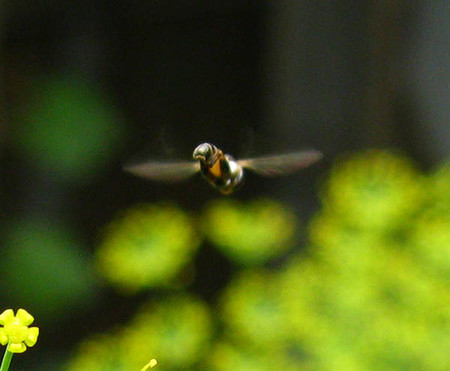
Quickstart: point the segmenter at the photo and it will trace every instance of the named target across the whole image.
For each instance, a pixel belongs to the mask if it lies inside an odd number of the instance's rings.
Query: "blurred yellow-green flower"
[[[364,230],[349,225],[343,221],[341,217],[331,212],[328,208],[319,212],[313,217],[309,225],[309,239],[312,245],[311,254],[318,256],[328,263],[333,265],[337,269],[343,267],[342,262],[345,261],[346,270],[354,274],[358,270],[363,269],[375,259],[378,259],[379,250],[377,250],[378,245],[383,241],[382,236],[378,233],[368,233]]]
[[[277,371],[281,370],[286,371],[307,370],[306,362],[299,362],[291,357],[287,357],[285,353],[281,352],[277,349],[268,348],[263,351],[251,347],[247,348],[241,344],[237,345],[226,341],[219,341],[214,346],[211,352],[208,364],[207,370],[216,371],[247,371],[251,370],[266,371]]]
[[[332,212],[337,214],[344,220],[354,226],[362,228],[381,229],[390,227],[405,222],[404,218],[409,216],[420,205],[424,198],[422,176],[418,173],[407,159],[387,151],[371,150],[351,157],[337,164],[334,168],[323,192],[323,201],[326,208],[333,208]]]
[[[446,280],[450,280],[450,256],[449,252],[450,240],[450,164],[444,164],[433,173],[426,177],[426,202],[409,226],[407,234],[409,245],[417,260],[426,262],[430,266],[429,275],[436,275],[442,279]]]
[[[411,260],[408,255],[387,247],[378,246],[380,250],[380,260],[373,259],[371,265],[366,263],[356,271],[352,263],[342,260],[340,269],[316,258],[298,258],[291,263],[282,274],[280,293],[290,330],[291,340],[305,360],[310,360],[316,369],[339,369],[345,366],[346,369],[411,369],[444,370],[445,348],[449,343],[444,334],[449,331],[450,311],[445,304],[449,297],[449,291],[423,270],[426,266]]]
[[[3,345],[9,344],[7,349],[12,353],[22,353],[29,347],[35,346],[39,333],[39,327],[28,327],[34,320],[33,316],[23,309],[19,309],[15,316],[12,309],[8,309],[0,314],[0,325],[4,326],[0,330],[0,343]]]
[[[260,264],[280,255],[292,246],[292,241],[295,230],[298,225],[298,219],[286,207],[272,200],[266,199],[261,199],[246,203],[230,200],[223,200],[212,202],[206,209],[202,217],[203,230],[206,235],[222,252],[235,261],[244,264]]]
[[[218,311],[211,313],[207,305],[186,295],[163,299],[146,306],[124,327],[110,335],[104,346],[97,341],[86,350],[92,359],[81,366],[70,370],[138,370],[153,357],[157,358],[161,369],[251,370],[414,370],[447,371],[450,345],[449,266],[448,172],[445,167],[428,176],[415,170],[407,159],[386,151],[369,151],[352,157],[336,166],[323,190],[323,206],[309,224],[310,243],[297,255],[288,257],[283,269],[242,269],[218,295]],[[202,230],[212,243],[233,260],[247,265],[264,263],[286,251],[291,245],[297,221],[284,207],[274,201],[262,200],[244,203],[228,199],[212,202],[201,216]],[[173,215],[183,215],[187,223],[173,222],[177,218],[167,217],[167,206],[155,205],[131,210],[111,226],[102,245],[105,262],[120,271],[120,262],[130,262],[139,251],[146,250],[147,242],[158,253],[142,265],[142,270],[149,268],[154,260],[172,261],[179,258],[175,249],[166,248],[181,224],[187,226],[184,241],[198,242],[191,220],[175,206]],[[133,264],[129,264],[127,285],[142,281],[134,276]],[[213,339],[213,314],[218,318],[220,335]],[[114,251],[119,251],[113,265],[106,258]],[[196,248],[190,248],[186,262]],[[167,251],[170,259],[162,258]],[[115,246],[110,251],[103,246]]]
[[[190,262],[200,242],[200,238],[195,231],[192,218],[176,206],[169,204],[161,205],[143,204],[132,208],[125,212],[122,217],[111,223],[107,228],[104,234],[103,240],[97,251],[96,259],[99,270],[104,278],[112,284],[125,291],[132,292],[151,287],[163,286],[169,284],[179,272],[183,268]]]
[[[442,191],[446,182],[442,180],[442,173],[425,176],[412,170],[407,160],[385,152],[376,151],[351,157],[346,163],[338,165],[332,173],[324,194],[325,205],[312,220],[309,227],[311,244],[306,252],[290,261],[280,275],[280,295],[283,309],[286,313],[293,345],[302,358],[310,360],[315,369],[345,369],[398,370],[409,369],[448,370],[447,350],[450,346],[450,319],[448,275],[448,214],[443,212],[448,194]]]
[[[68,364],[67,369],[71,371],[114,371],[133,371],[140,370],[144,364],[148,364],[149,357],[156,357],[162,369],[189,369],[206,357],[209,351],[208,347],[212,332],[212,323],[208,307],[202,302],[192,297],[186,296],[176,296],[167,299],[163,299],[158,303],[145,305],[129,323],[118,329],[107,334],[94,336],[82,342],[76,353]]]
[[[249,344],[254,347],[265,349],[282,346],[285,342],[288,331],[286,317],[283,311],[279,294],[279,283],[276,274],[265,270],[258,271],[244,271],[229,284],[222,296],[220,302],[221,318],[225,326],[225,333],[238,344]]]
[[[72,358],[68,363],[66,367],[67,371],[82,371],[86,370],[93,371],[122,371],[133,370],[127,363],[127,356],[120,347],[117,340],[119,337],[119,331],[106,334],[98,335],[94,335],[89,338],[85,339],[80,343],[76,352]],[[137,370],[139,368],[135,367],[133,371]]]
[[[80,343],[76,352],[66,366],[65,369],[69,371],[130,371],[145,370],[154,367],[158,362],[154,359],[148,360],[152,354],[150,347],[144,343],[139,349],[132,349],[124,344],[124,328],[120,328],[108,333],[94,335],[84,340]],[[145,363],[148,363],[143,367],[141,366]]]
[[[409,236],[410,244],[417,256],[417,259],[423,259],[432,268],[429,272],[430,275],[440,275],[446,280],[450,279],[450,255],[449,251],[450,245],[450,214],[440,213],[435,213],[433,209],[425,212],[417,218],[411,226]]]
[[[210,311],[207,305],[201,301],[190,296],[184,295],[164,299],[157,303],[151,303],[147,306],[144,306],[124,331],[120,341],[125,352],[136,357],[136,363],[140,360],[143,349],[151,349],[151,353],[162,367],[169,369],[189,369],[208,355],[210,341],[212,336],[213,328]]]
[[[427,207],[435,213],[440,213],[448,216],[450,213],[450,163],[447,162],[441,166],[433,173],[428,176],[426,181]]]
[[[290,330],[289,335],[290,340],[300,341],[302,345],[301,353],[308,359],[312,358],[311,354],[316,346],[321,342],[323,338],[330,336],[330,319],[323,315],[329,313],[333,313],[333,308],[334,304],[328,296],[333,283],[332,274],[329,269],[313,260],[300,258],[292,258],[288,265],[280,274],[279,283],[279,292],[282,310],[286,315],[286,322]]]

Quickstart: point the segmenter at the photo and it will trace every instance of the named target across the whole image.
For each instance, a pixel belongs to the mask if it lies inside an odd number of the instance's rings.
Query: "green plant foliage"
[[[33,312],[43,321],[50,320],[54,321],[54,317],[63,318],[74,310],[86,306],[94,297],[96,287],[88,257],[83,255],[80,243],[77,240],[70,228],[55,220],[45,220],[35,217],[12,222],[8,227],[5,238],[5,246],[0,263],[3,276],[2,280],[3,288],[10,300],[26,307],[33,308]]]
[[[78,75],[72,75],[47,76],[40,81],[36,81],[30,90],[28,102],[17,118],[17,122],[13,128],[14,137],[18,151],[30,163],[58,179],[72,182],[85,179],[87,176],[91,176],[105,165],[123,137],[123,126],[113,106],[105,98],[96,84]]]
[[[152,287],[164,286],[172,283],[175,277],[183,267],[190,263],[200,243],[200,239],[194,228],[193,219],[178,207],[170,204],[160,205],[142,204],[129,209],[120,217],[105,228],[102,241],[96,253],[96,261],[99,271],[104,278],[113,285],[122,290],[130,293]]]
[[[266,199],[260,199],[246,203],[230,200],[222,200],[211,203],[202,216],[204,233],[220,250],[235,262],[246,265],[265,263],[287,251],[292,246],[294,233],[298,223],[297,217],[284,206],[274,201]]]
[[[69,363],[68,370],[73,371],[89,370],[94,371],[135,371],[141,369],[156,353],[159,366],[164,370],[189,370],[209,354],[209,345],[213,330],[211,318],[208,307],[202,302],[192,297],[184,295],[167,298],[157,303],[150,303],[144,306],[128,324],[112,333],[96,336],[83,342],[77,352]]]

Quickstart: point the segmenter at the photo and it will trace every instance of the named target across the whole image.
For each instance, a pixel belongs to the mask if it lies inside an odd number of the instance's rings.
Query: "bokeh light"
[[[40,321],[55,321],[54,317],[60,320],[70,315],[71,311],[84,307],[92,301],[98,287],[88,256],[82,249],[83,245],[71,228],[60,221],[48,219],[46,221],[36,216],[10,222],[5,232],[5,245],[3,249],[0,264],[3,275],[2,281],[4,285],[3,292],[11,302],[17,303],[24,307],[30,308]]]
[[[92,176],[104,166],[125,138],[123,134],[123,123],[115,109],[102,92],[98,85],[81,74],[46,75],[33,82],[26,105],[17,117],[18,123],[13,128],[14,143],[24,160],[60,181],[74,183]]]

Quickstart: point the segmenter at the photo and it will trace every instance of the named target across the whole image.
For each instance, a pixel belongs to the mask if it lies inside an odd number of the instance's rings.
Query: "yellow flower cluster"
[[[200,240],[194,228],[193,221],[183,210],[171,204],[154,205],[150,204],[143,204],[131,208],[106,228],[103,240],[97,252],[96,260],[98,268],[103,277],[124,291],[131,293],[147,288],[169,285],[180,270],[190,262],[199,245]]]
[[[281,204],[265,198],[246,203],[230,200],[212,202],[200,216],[200,229],[195,220],[180,208],[172,204],[142,204],[131,208],[105,228],[102,242],[96,253],[96,263],[101,275],[109,282],[125,292],[132,293],[148,288],[169,286],[174,284],[178,273],[191,262],[195,253],[200,245],[202,234],[210,239],[214,245],[235,262],[242,264],[262,264],[282,254],[292,247],[298,221],[294,214]]]
[[[138,288],[161,284],[164,279],[141,281],[152,268],[152,278],[161,267],[170,267],[165,278],[170,277],[189,261],[200,241],[199,230],[211,244],[234,262],[252,267],[242,269],[217,296],[217,311],[210,311],[208,305],[185,294],[156,301],[142,309],[129,324],[118,331],[84,343],[69,369],[73,371],[118,369],[134,371],[148,361],[149,354],[155,355],[162,366],[168,369],[252,370],[347,369],[411,369],[446,370],[448,366],[450,315],[447,304],[449,293],[447,281],[450,270],[450,261],[448,257],[450,172],[448,167],[428,176],[421,173],[406,158],[387,151],[371,151],[357,154],[336,164],[322,190],[322,206],[309,225],[309,246],[286,258],[283,265],[261,266],[284,253],[292,246],[298,221],[287,208],[271,200],[244,202],[229,199],[211,202],[198,218],[201,228],[178,207],[163,205],[148,205],[131,210],[110,226],[98,255],[105,275],[110,281]],[[216,339],[212,338],[213,314],[220,325]],[[122,275],[132,277],[123,281],[116,279]],[[143,369],[151,367],[155,362],[149,362]],[[174,264],[178,258],[183,264]]]
[[[227,334],[236,341],[249,343],[256,347],[262,347],[262,342],[265,349],[272,345],[278,344],[284,340],[288,331],[286,317],[282,309],[282,302],[279,293],[279,281],[275,273],[261,269],[257,270],[247,270],[243,272],[230,283],[220,298],[221,318],[223,323],[227,325]]]
[[[187,295],[169,297],[157,303],[149,303],[143,306],[129,323],[109,333],[94,336],[83,341],[65,369],[72,371],[97,371],[114,370],[135,371],[140,369],[148,360],[149,355],[155,355],[159,363],[166,369],[189,369],[203,357],[207,356],[207,348],[212,334],[212,325],[209,309],[202,301]],[[153,359],[144,368],[152,367],[156,364]]]
[[[419,369],[440,371],[448,369],[448,358],[450,323],[448,276],[450,271],[449,246],[449,217],[450,173],[446,167],[431,175],[424,175],[417,171],[407,159],[390,152],[373,150],[355,155],[336,165],[322,192],[323,206],[310,223],[310,244],[307,249],[287,259],[283,269],[244,271],[229,283],[219,300],[222,328],[220,337],[213,346],[209,362],[212,370],[253,369],[271,371],[282,369],[354,370]],[[267,361],[266,355],[272,356],[272,362]]]
[[[222,200],[211,203],[202,216],[204,233],[218,248],[234,261],[243,264],[262,264],[288,250],[293,244],[293,238],[298,222],[296,216],[281,204],[269,199],[258,199],[246,203],[230,200]]]
[[[340,161],[334,168],[322,194],[322,199],[326,209],[339,216],[341,220],[353,226],[369,229],[385,228],[394,226],[419,205],[424,200],[423,183],[423,178],[406,158],[399,156],[387,151],[373,150],[357,154],[347,160]]]

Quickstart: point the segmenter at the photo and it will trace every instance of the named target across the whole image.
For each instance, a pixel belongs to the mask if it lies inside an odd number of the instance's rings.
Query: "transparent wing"
[[[181,181],[191,176],[201,169],[198,162],[163,162],[151,161],[144,163],[126,166],[124,166],[124,170],[134,175],[145,178],[158,181],[173,182]]]
[[[266,156],[240,160],[237,162],[243,167],[249,169],[258,174],[268,177],[278,176],[291,173],[302,168],[308,167],[308,166],[322,158],[323,156],[321,152],[313,150],[308,151],[294,152],[285,154]]]

